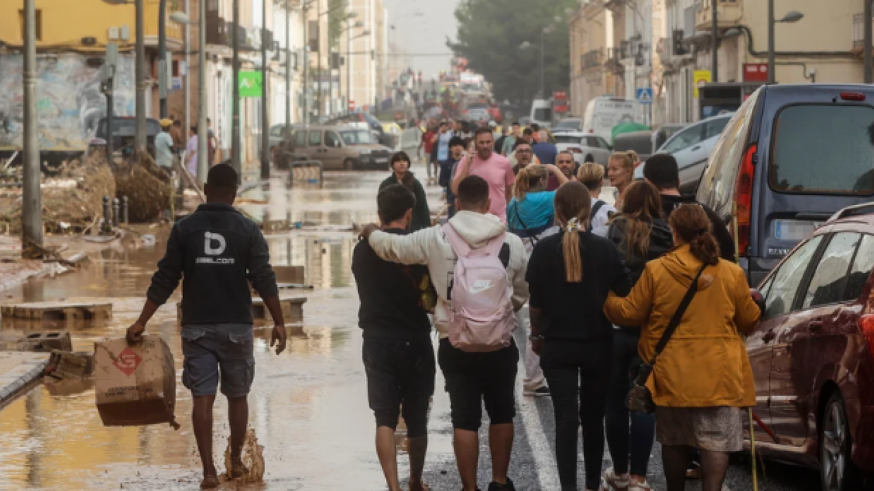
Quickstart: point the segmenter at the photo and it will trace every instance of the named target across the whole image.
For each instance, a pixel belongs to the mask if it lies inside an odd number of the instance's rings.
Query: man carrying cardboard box
[[[236,197],[237,173],[229,164],[219,164],[210,169],[204,189],[207,201],[191,215],[175,224],[168,240],[165,256],[158,264],[140,318],[126,331],[129,343],[140,343],[147,323],[159,306],[165,303],[183,277],[182,322],[182,343],[184,358],[183,384],[193,393],[192,423],[204,471],[201,489],[216,488],[219,483],[213,460],[212,443],[213,404],[220,379],[222,393],[228,398],[232,465],[227,471],[232,479],[245,475],[246,470],[240,457],[248,421],[247,397],[254,375],[253,341],[250,282],[259,293],[274,319],[271,346],[277,345],[277,355],[286,348],[286,335],[275,275],[269,262],[269,248],[257,225],[240,214],[232,205]]]

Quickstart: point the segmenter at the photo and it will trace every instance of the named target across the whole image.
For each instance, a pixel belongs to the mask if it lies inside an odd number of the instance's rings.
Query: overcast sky
[[[396,27],[395,31],[389,30],[391,41],[397,40],[397,44],[405,48],[410,55],[420,54],[443,53],[447,56],[420,56],[411,58],[411,64],[414,70],[422,70],[425,78],[449,68],[450,50],[446,47],[445,42],[447,36],[454,40],[457,24],[453,13],[460,0],[384,0],[384,5],[388,10],[388,23]],[[424,16],[412,16],[416,12],[421,12]]]

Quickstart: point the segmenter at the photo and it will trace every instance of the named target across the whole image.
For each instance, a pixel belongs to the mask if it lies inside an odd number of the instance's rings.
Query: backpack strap
[[[607,203],[602,200],[597,200],[592,209],[590,215],[589,224],[587,228],[590,233],[593,229],[592,220],[596,217],[601,208]]]
[[[467,257],[473,249],[470,246],[458,233],[450,223],[446,223],[443,227],[443,231],[457,257]],[[489,240],[487,244],[480,249],[487,254],[491,255],[498,256],[504,244],[506,232],[503,232]]]

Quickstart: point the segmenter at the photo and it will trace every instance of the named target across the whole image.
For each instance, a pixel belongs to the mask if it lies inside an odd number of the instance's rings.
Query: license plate
[[[804,221],[794,220],[774,220],[774,236],[777,240],[799,242],[813,233],[821,224],[821,222]]]

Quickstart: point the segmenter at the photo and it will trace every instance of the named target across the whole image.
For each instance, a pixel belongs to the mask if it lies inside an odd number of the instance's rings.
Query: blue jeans
[[[646,476],[648,463],[653,445],[655,433],[655,415],[636,412],[630,413],[625,405],[625,400],[634,378],[643,362],[638,353],[640,330],[624,328],[616,331],[613,338],[612,380],[608,397],[605,421],[606,425],[606,437],[616,473],[621,474],[629,472],[629,453],[631,466],[629,473],[640,476]]]

